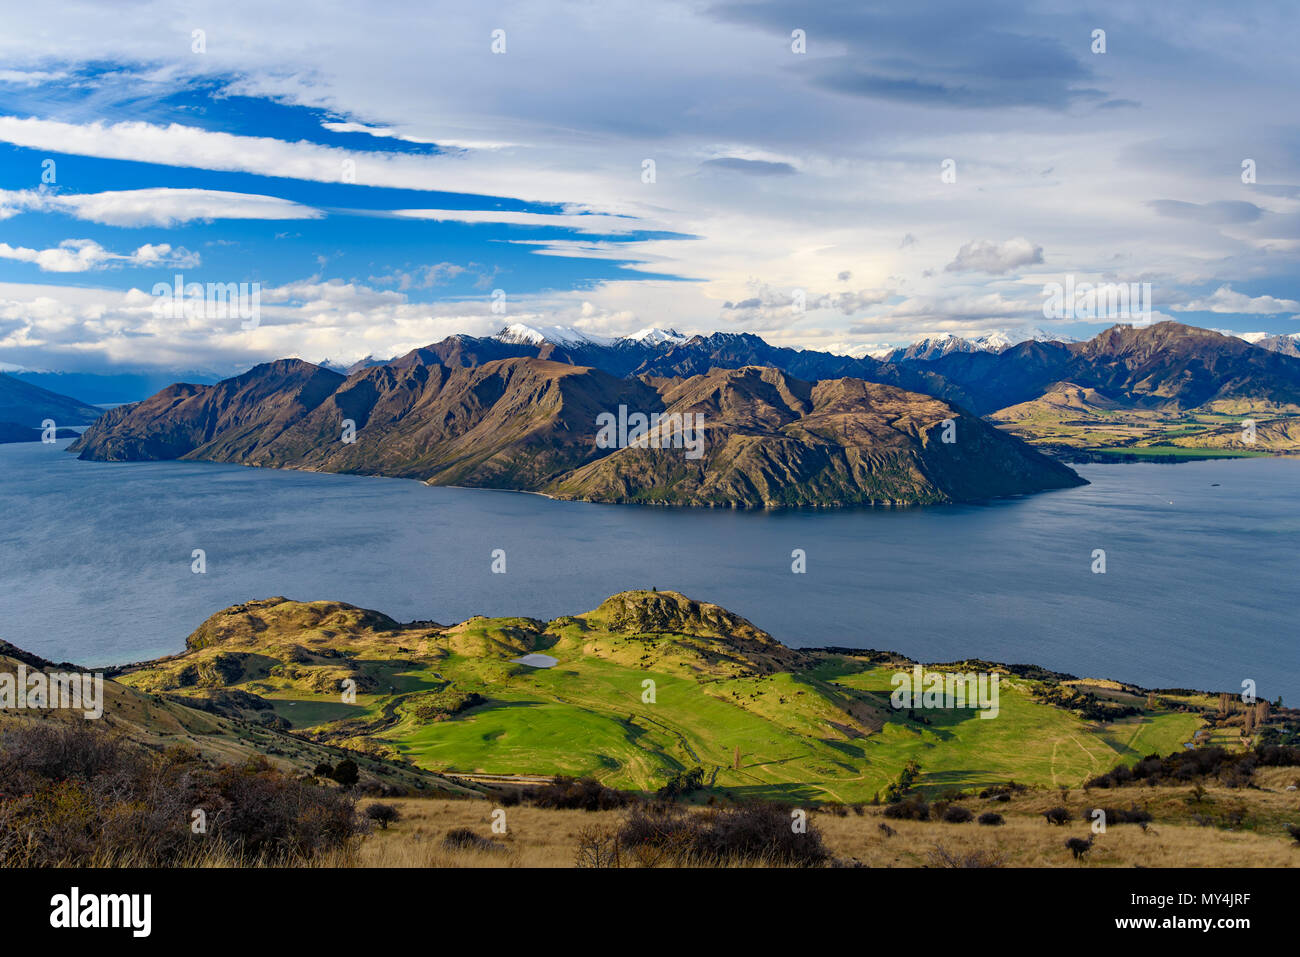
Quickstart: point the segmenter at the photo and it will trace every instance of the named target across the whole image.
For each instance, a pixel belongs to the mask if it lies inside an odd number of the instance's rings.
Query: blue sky
[[[661,325],[687,332],[754,331],[779,344],[859,353],[933,334],[1040,328],[1085,337],[1110,323],[1043,318],[1045,282],[1150,282],[1154,315],[1238,333],[1300,332],[1300,135],[1292,102],[1297,83],[1294,13],[1281,3],[1200,4],[1193,12],[1110,5],[915,3],[889,8],[858,3],[704,3],[386,4],[381,12],[323,3],[311,18],[250,3],[140,3],[121,8],[55,3],[7,14],[0,46],[0,367],[84,371],[167,368],[230,372],[278,355],[341,361],[396,354],[454,333],[490,334],[509,321],[571,325],[608,336]],[[187,282],[260,283],[261,323],[159,317],[151,289],[181,273]],[[503,291],[505,311],[492,311],[493,290]]]

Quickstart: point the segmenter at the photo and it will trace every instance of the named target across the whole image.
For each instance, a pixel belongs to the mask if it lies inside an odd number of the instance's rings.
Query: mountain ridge
[[[446,365],[431,351],[344,377],[299,360],[278,360],[211,387],[176,385],[138,404],[113,410],[69,448],[83,458],[113,461],[183,459],[411,478],[433,484],[535,491],[561,498],[620,503],[749,507],[926,504],[983,499],[1083,484],[1075,473],[947,402],[887,385],[848,378],[809,383],[773,367],[751,366],[686,377],[618,377],[598,369],[538,358],[496,359],[474,366]],[[602,447],[598,441],[600,418],[626,409],[678,423],[676,447]],[[699,455],[687,455],[685,424],[700,422],[704,418]]]

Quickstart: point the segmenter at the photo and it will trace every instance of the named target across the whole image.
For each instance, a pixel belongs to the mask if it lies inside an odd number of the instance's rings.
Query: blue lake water
[[[252,598],[338,599],[382,611],[400,620],[458,621],[474,614],[550,617],[589,610],[620,589],[656,586],[722,604],[793,646],[834,645],[896,650],[929,662],[967,657],[1038,664],[1087,676],[1113,677],[1150,686],[1236,690],[1250,677],[1266,697],[1300,701],[1300,635],[1294,610],[1300,569],[1300,461],[1279,459],[1082,466],[1088,486],[982,505],[818,512],[675,510],[560,502],[528,494],[426,487],[418,482],[189,463],[84,463],[55,445],[0,445],[0,637],[52,659],[100,666],[179,652],[187,635],[213,611]],[[791,573],[791,551],[806,551],[807,574]],[[191,552],[206,551],[207,574],[191,572]],[[491,551],[506,552],[506,574],[493,574]],[[1092,573],[1094,549],[1105,549],[1107,573]]]

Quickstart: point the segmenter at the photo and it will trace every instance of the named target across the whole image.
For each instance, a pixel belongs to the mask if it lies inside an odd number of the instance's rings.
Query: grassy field
[[[1191,460],[1198,460],[1220,458],[1235,458],[1264,456],[1270,453],[1240,449],[1224,449],[1184,447],[1169,445],[1154,445],[1102,448],[1092,450],[1099,454],[1121,457],[1128,456],[1135,456],[1139,458],[1171,458]]]
[[[1001,826],[887,819],[881,807],[825,807],[811,812],[809,820],[837,861],[877,867],[1015,866],[1028,867],[1300,867],[1300,846],[1285,834],[1285,825],[1300,818],[1296,793],[1283,790],[1300,776],[1294,768],[1262,780],[1263,787],[1247,792],[1211,787],[1199,795],[1189,787],[1126,789],[1114,792],[1042,789],[1016,794],[1005,804],[971,797],[960,803],[976,815],[993,810],[1005,818]],[[411,799],[386,802],[397,806],[403,818],[388,829],[371,833],[355,853],[328,862],[340,866],[391,867],[574,867],[584,834],[616,832],[624,818],[624,811],[549,810],[525,805],[499,809],[491,801]],[[1128,807],[1135,804],[1152,813],[1150,825],[1110,824],[1084,857],[1076,861],[1064,842],[1069,837],[1089,838],[1092,808],[1101,805]],[[463,827],[500,846],[480,849],[449,849],[441,843],[449,831]],[[1073,821],[1060,827],[1048,824],[1042,812],[1057,805],[1069,809]],[[1249,828],[1225,823],[1225,818],[1247,808]],[[504,813],[505,834],[492,831],[493,812]],[[624,867],[645,864],[633,855],[624,855]]]
[[[1009,779],[1047,787],[1076,786],[1127,758],[1179,750],[1204,723],[1203,708],[1150,707],[1136,690],[1117,695],[1142,713],[1100,723],[1040,699],[1043,686],[1059,684],[1060,676],[1000,676],[999,715],[988,720],[972,709],[897,711],[890,707],[891,677],[913,665],[899,656],[793,651],[727,611],[671,593],[628,592],[583,615],[545,621],[475,618],[454,626],[398,624],[376,613],[333,602],[299,603],[276,599],[235,606],[204,623],[181,656],[134,668],[118,679],[143,692],[190,701],[233,719],[274,724],[321,744],[356,749],[441,775],[590,775],[613,787],[651,793],[678,771],[700,766],[718,796],[849,803],[869,801],[896,780],[910,760],[920,764],[923,792],[976,788]],[[534,651],[557,659],[552,668],[534,668],[511,660]],[[1118,697],[1099,684],[1090,690],[1109,702]]]
[[[1052,401],[1056,396],[1049,396],[1005,409],[988,416],[997,426],[1037,446],[1061,452],[1087,453],[1110,458],[1135,457],[1142,459],[1186,460],[1231,457],[1243,457],[1300,452],[1300,416],[1269,410],[1229,412],[1211,410],[1169,411],[1109,408],[1078,401],[1072,405]],[[1254,442],[1244,440],[1243,424],[1248,418],[1255,422]]]

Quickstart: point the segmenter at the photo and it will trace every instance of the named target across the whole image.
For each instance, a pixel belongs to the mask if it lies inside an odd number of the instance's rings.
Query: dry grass
[[[325,858],[321,866],[350,865],[367,867],[573,867],[581,829],[592,826],[616,828],[623,818],[622,811],[545,810],[522,805],[505,808],[507,833],[492,833],[492,814],[497,806],[486,801],[433,799],[383,799],[398,808],[403,818],[386,830],[377,830],[367,837],[351,862]],[[440,845],[447,832],[463,826],[483,837],[496,840],[505,846],[505,851],[449,850]]]
[[[1297,792],[1211,789],[1197,802],[1191,788],[1164,787],[1062,792],[1054,790],[1030,791],[1002,804],[973,798],[961,802],[977,814],[995,809],[1007,822],[1000,826],[886,820],[880,807],[865,807],[862,814],[813,812],[808,820],[819,829],[830,852],[842,862],[877,867],[963,866],[963,861],[1014,867],[1300,867],[1300,847],[1282,830],[1286,822],[1300,822],[1300,797]],[[623,819],[623,811],[590,812],[516,807],[506,808],[507,834],[491,833],[492,804],[480,800],[388,799],[401,810],[402,820],[387,830],[371,833],[351,861],[326,859],[321,865],[386,867],[574,867],[582,830],[592,827],[613,831]],[[1081,861],[1075,861],[1065,845],[1066,838],[1090,836],[1088,810],[1099,805],[1126,808],[1135,803],[1151,811],[1155,820],[1145,829],[1136,824],[1111,824]],[[460,826],[505,844],[505,851],[450,851],[440,847],[443,836]],[[1247,808],[1250,830],[1198,825],[1193,815],[1216,817],[1239,805]],[[1069,807],[1075,820],[1065,826],[1048,825],[1041,812],[1058,805]],[[891,837],[879,826],[884,822],[894,832]]]

